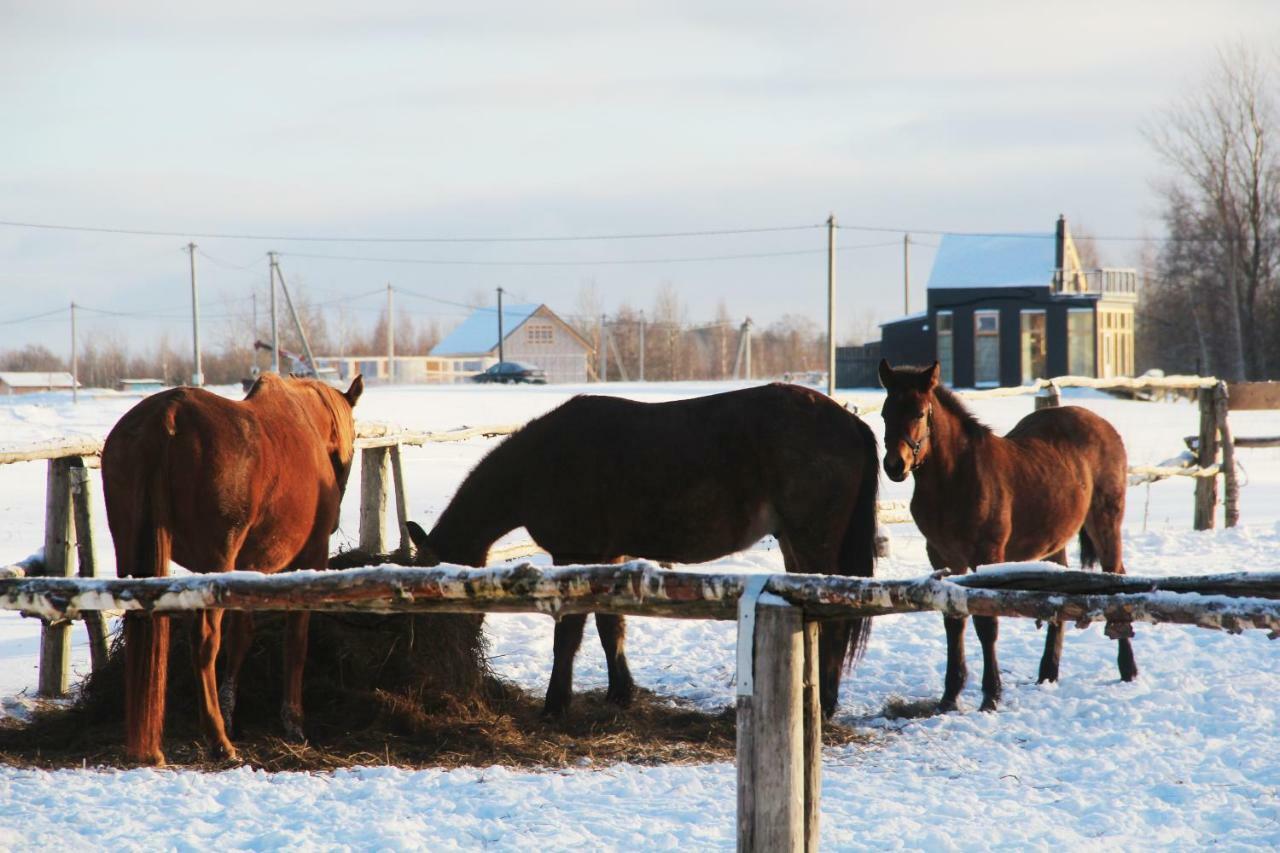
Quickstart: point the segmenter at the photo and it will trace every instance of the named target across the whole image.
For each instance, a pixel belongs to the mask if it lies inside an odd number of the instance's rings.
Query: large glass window
[[[974,355],[975,387],[999,385],[1000,377],[999,343],[999,311],[976,311],[974,315]]]
[[[1022,373],[1021,378],[1023,384],[1029,384],[1043,378],[1047,378],[1047,354],[1046,315],[1043,310],[1024,310],[1020,316],[1021,368]]]
[[[1071,375],[1092,377],[1096,375],[1096,349],[1093,308],[1070,309],[1068,313],[1068,371]]]
[[[936,344],[937,348],[936,357],[940,367],[940,380],[947,385],[952,385],[954,381],[953,372],[954,353],[953,334],[953,316],[951,311],[938,311],[935,319],[936,329]]]

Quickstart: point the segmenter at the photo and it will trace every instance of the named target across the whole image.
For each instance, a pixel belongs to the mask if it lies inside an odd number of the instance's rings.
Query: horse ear
[[[440,561],[438,557],[429,546],[427,534],[421,526],[413,521],[407,521],[406,525],[410,539],[413,543],[416,553],[415,565],[428,566],[437,565]]]
[[[889,389],[893,387],[895,377],[892,369],[887,360],[882,358],[879,364],[879,377],[882,385],[885,389]]]
[[[938,386],[940,379],[940,363],[935,361],[925,375],[926,379],[926,383],[925,392],[929,391]]]
[[[353,381],[344,395],[350,406],[354,408],[363,391],[363,381],[362,374],[358,374]]]

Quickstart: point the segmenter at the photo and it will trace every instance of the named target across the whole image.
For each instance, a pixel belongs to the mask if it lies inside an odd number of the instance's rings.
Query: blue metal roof
[[[430,356],[458,356],[487,354],[498,347],[498,313],[496,308],[483,307],[476,309],[457,327],[431,350]],[[503,329],[505,337],[510,337],[511,333],[542,306],[538,302],[534,304],[503,305]]]
[[[1047,287],[1052,284],[1056,258],[1056,236],[1052,233],[995,236],[944,235],[934,261],[928,284],[928,289],[1033,286]]]

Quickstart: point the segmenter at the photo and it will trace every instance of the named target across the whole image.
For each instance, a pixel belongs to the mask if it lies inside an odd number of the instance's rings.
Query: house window
[[[944,384],[949,385],[953,384],[953,364],[954,360],[953,329],[953,316],[951,311],[938,311],[935,318],[936,334],[936,357],[940,367],[940,379]]]
[[[1068,371],[1070,375],[1091,377],[1096,376],[1096,346],[1094,330],[1094,311],[1090,308],[1068,310]]]
[[[1041,378],[1046,378],[1047,370],[1046,317],[1044,310],[1023,310],[1020,317],[1021,367],[1022,374],[1021,378],[1022,384],[1030,384]]]
[[[999,312],[992,310],[974,312],[974,373],[975,387],[999,385],[1000,378],[999,339]]]
[[[549,345],[553,343],[553,331],[551,325],[536,324],[527,326],[527,343],[533,345]]]

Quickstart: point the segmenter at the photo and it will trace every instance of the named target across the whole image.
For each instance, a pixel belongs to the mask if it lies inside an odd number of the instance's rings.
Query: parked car
[[[499,362],[481,373],[472,376],[472,381],[483,383],[487,382],[508,383],[523,383],[546,384],[547,378],[544,370],[534,365],[518,362]]]

